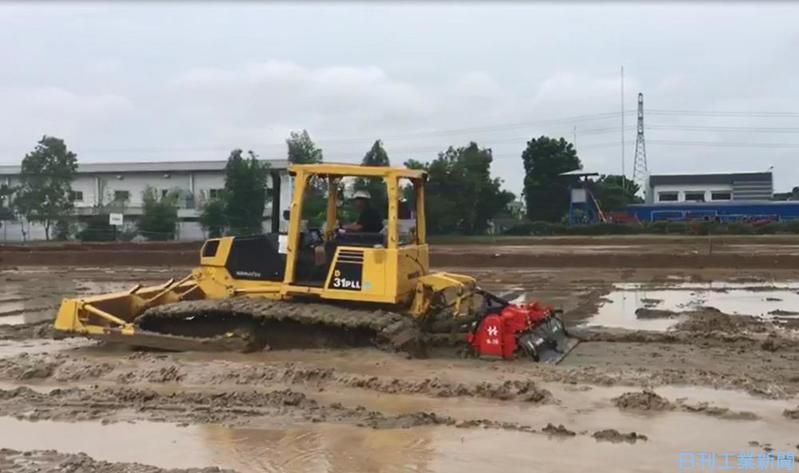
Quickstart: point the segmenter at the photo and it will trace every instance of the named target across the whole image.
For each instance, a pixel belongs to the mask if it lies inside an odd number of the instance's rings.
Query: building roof
[[[640,209],[645,208],[661,209],[669,207],[680,208],[724,207],[747,206],[764,206],[768,207],[777,206],[799,206],[799,201],[782,201],[760,200],[730,200],[728,201],[712,201],[706,202],[684,201],[674,201],[634,204],[627,205],[628,208],[636,208]]]
[[[749,173],[724,173],[702,174],[682,174],[660,175],[650,175],[649,180],[649,186],[664,185],[701,184],[732,184],[738,181],[772,181],[772,172],[751,172]]]
[[[223,171],[228,160],[214,160],[212,161],[171,161],[149,162],[120,162],[78,163],[77,173],[82,174],[139,172],[164,172]],[[20,165],[0,165],[0,175],[16,175],[20,173]],[[272,168],[285,169],[288,165],[288,160],[265,160]]]

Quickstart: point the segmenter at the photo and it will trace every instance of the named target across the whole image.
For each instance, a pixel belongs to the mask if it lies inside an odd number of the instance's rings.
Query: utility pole
[[[648,173],[648,169],[646,153],[644,130],[644,105],[643,94],[639,92],[638,96],[637,119],[637,131],[634,162],[633,169],[633,181],[638,184],[644,195],[646,197]]]
[[[577,143],[577,127],[575,124],[573,127],[573,144],[576,149]]]

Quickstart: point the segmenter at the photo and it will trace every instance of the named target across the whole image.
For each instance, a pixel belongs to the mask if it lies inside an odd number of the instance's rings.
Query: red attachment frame
[[[518,348],[517,337],[522,334],[534,329],[552,315],[553,311],[552,307],[535,302],[527,304],[510,304],[505,307],[497,314],[492,314],[483,318],[476,330],[467,336],[467,341],[479,356],[498,357],[505,359],[513,359]]]

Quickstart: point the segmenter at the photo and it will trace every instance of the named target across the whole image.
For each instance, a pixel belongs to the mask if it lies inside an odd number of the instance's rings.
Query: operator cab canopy
[[[403,177],[414,180],[426,180],[427,175],[426,171],[405,168],[382,166],[366,166],[350,164],[311,164],[293,165],[289,166],[289,175],[295,175],[300,171],[310,175],[346,177],[384,177],[395,176],[399,178]]]
[[[396,218],[400,227],[405,229],[411,225],[409,221],[416,218],[418,196],[427,178],[427,171],[404,168],[384,166],[367,166],[348,164],[303,164],[289,166],[289,174],[293,177],[302,176],[304,180],[304,193],[294,195],[293,210],[300,203],[300,231],[306,231],[310,228],[319,229],[328,234],[343,222],[338,221],[339,217],[352,218],[352,209],[342,215],[336,211],[355,198],[355,194],[370,194],[370,205],[378,211],[383,220],[382,234],[388,234],[391,215],[389,203],[397,204]],[[321,216],[320,200],[327,201],[327,215]],[[287,211],[282,214],[286,221],[290,220],[291,212]]]

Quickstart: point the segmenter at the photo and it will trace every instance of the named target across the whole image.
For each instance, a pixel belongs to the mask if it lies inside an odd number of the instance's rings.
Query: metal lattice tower
[[[645,196],[647,187],[648,172],[645,141],[644,130],[644,123],[643,94],[639,92],[638,96],[637,119],[637,134],[635,148],[635,152],[633,168],[633,181],[640,186],[640,188]]]

